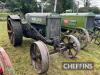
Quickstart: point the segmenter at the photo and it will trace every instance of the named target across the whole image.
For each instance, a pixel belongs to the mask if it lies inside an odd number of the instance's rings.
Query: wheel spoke
[[[80,49],[80,44],[77,38],[72,35],[68,35],[67,37],[66,35],[64,39],[63,37],[63,41],[66,37],[68,41],[68,43],[64,42],[65,43],[67,48],[65,49],[69,49],[67,50],[68,56],[69,57],[75,57],[78,53]],[[65,55],[65,52],[64,53]]]

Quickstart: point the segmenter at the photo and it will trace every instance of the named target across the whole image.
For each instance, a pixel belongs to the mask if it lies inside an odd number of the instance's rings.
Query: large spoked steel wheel
[[[72,58],[77,57],[75,56],[79,53],[80,49],[80,43],[76,37],[72,35],[67,35],[62,38],[64,43],[66,44],[66,47],[67,51],[64,51],[64,55],[69,57]]]
[[[73,32],[73,35],[77,37],[80,42],[81,46],[81,49],[84,49],[90,41],[90,39],[88,31],[84,28],[77,28],[74,34]]]
[[[38,41],[34,42],[31,46],[30,50],[30,54],[32,62],[32,64],[37,72],[40,73],[44,73],[48,71],[49,63],[49,55],[47,46],[41,41]]]
[[[4,74],[1,74],[0,75],[1,75],[5,74],[3,75],[15,75],[15,72],[11,63],[9,57],[3,48],[0,48],[0,69],[2,69],[3,73]]]
[[[13,45],[13,46],[17,46],[21,45],[22,41],[22,38],[23,34],[21,24],[19,20],[16,20],[18,21],[11,19],[9,16],[7,19],[7,23],[8,35],[10,40]]]
[[[96,29],[95,28],[94,37],[95,35],[94,39],[94,43],[98,45],[100,45],[100,31]]]

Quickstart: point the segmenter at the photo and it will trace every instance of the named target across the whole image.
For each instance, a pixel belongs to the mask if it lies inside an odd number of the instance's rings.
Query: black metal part
[[[18,46],[22,44],[22,39],[23,33],[20,20],[18,19],[13,19],[8,16],[7,20],[7,24],[8,34],[10,40],[13,45],[14,46]]]
[[[43,41],[43,42],[48,44],[51,45],[53,44],[53,41],[46,38],[41,35],[35,27],[30,25],[31,24],[26,24],[22,25],[24,37],[25,35],[26,37],[34,39]]]

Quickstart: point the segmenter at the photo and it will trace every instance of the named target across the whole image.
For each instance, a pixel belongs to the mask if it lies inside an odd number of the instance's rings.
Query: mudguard
[[[7,16],[14,20],[21,20],[20,16],[16,15],[11,15]]]

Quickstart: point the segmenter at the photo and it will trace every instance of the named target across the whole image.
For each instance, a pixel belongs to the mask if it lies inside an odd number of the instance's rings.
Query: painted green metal
[[[65,19],[70,20],[76,20],[76,22],[77,22],[75,26],[78,27],[82,27],[87,29],[87,28],[89,25],[90,19],[87,18],[92,18],[94,21],[95,14],[93,13],[77,13],[79,14],[75,13],[64,13],[60,14],[62,17],[62,26],[67,27],[65,26],[71,27],[67,25],[69,24],[64,24],[64,20],[67,20]],[[93,22],[92,20],[91,22]]]
[[[77,37],[81,44],[81,48],[84,49],[87,45],[90,39],[89,38],[89,34],[87,30],[93,30],[94,20],[95,15],[92,13],[77,13],[79,14],[75,13],[64,13],[60,14],[61,16],[61,29],[62,33],[67,34],[71,34]]]
[[[57,37],[60,38],[60,34],[61,30],[60,27],[61,29],[61,18],[59,14],[53,13],[27,13],[25,16],[25,21],[26,19],[27,23],[37,28],[37,30],[41,31],[44,36],[45,37],[49,38],[49,39]]]
[[[27,13],[25,16],[26,20],[30,23],[41,24],[42,25],[46,25],[47,19],[50,18],[58,18],[60,16],[54,13]]]

